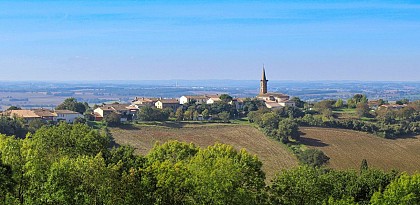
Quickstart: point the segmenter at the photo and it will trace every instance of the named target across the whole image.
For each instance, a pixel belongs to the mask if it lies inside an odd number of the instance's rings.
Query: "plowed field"
[[[393,140],[385,139],[366,133],[341,129],[319,128],[305,127],[300,129],[300,131],[307,134],[302,136],[302,140],[304,144],[310,147],[322,150],[325,154],[331,158],[328,166],[337,169],[359,169],[362,160],[367,159],[369,167],[372,167],[385,170],[390,170],[394,169],[411,173],[416,171],[420,172],[420,136],[416,136],[407,138]]]
[[[147,126],[135,125],[131,127],[121,128],[115,128],[111,129],[115,142],[122,145],[130,145],[134,147],[139,154],[146,154],[153,146],[158,141],[162,143],[171,140],[176,140],[189,143],[191,142],[201,147],[205,147],[213,145],[217,142],[231,145],[238,149],[245,148],[250,154],[256,154],[263,163],[263,169],[266,173],[268,180],[272,178],[274,174],[281,170],[297,166],[298,164],[296,157],[291,154],[284,145],[267,137],[256,128],[246,125],[209,124],[160,124],[162,125]]]

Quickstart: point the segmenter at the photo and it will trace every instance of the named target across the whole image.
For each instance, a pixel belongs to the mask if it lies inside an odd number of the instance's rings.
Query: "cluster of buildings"
[[[118,113],[121,117],[121,121],[126,121],[132,119],[140,108],[146,106],[155,107],[159,109],[171,109],[175,111],[186,104],[196,103],[197,104],[213,104],[222,101],[219,94],[214,94],[210,95],[206,94],[204,95],[198,95],[182,96],[179,98],[155,98],[137,97],[129,104],[109,104],[100,106],[94,110],[95,120],[101,121],[107,115],[112,112]],[[256,98],[264,102],[267,108],[275,109],[287,106],[295,107],[295,102],[290,100],[288,95],[280,93],[267,92],[268,81],[263,67],[262,73],[262,77],[260,81],[260,91]],[[243,108],[245,98],[234,98],[228,103],[235,106],[235,108],[239,110]]]
[[[155,107],[159,109],[171,109],[175,111],[186,104],[196,103],[197,104],[213,104],[222,101],[219,94],[213,94],[209,95],[205,94],[206,95],[200,95],[182,96],[179,98],[155,98],[137,97],[129,104],[121,104],[117,103],[113,104],[105,104],[95,108],[93,112],[94,120],[99,121],[103,120],[108,115],[111,113],[117,113],[120,117],[122,121],[129,121],[133,119],[140,108],[146,106]],[[9,116],[14,116],[22,118],[28,121],[35,119],[41,119],[51,121],[64,121],[71,123],[78,117],[83,117],[82,115],[76,112],[65,110],[32,109],[34,110],[14,110],[3,113]],[[281,93],[277,93],[267,92],[267,81],[264,66],[262,72],[262,77],[260,81],[260,91],[256,98],[264,102],[267,108],[275,109],[287,106],[295,106],[295,102],[289,100],[289,96]],[[229,103],[239,110],[243,108],[245,98],[233,98]]]
[[[4,116],[14,117],[21,118],[27,123],[33,120],[38,119],[46,121],[51,121],[55,122],[64,121],[68,123],[73,123],[76,118],[83,117],[80,113],[68,110],[52,110],[46,109],[40,108],[42,109],[18,110],[11,110],[0,113]]]

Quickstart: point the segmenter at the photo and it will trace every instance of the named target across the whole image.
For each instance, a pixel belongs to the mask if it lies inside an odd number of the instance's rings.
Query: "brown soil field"
[[[301,127],[300,131],[306,134],[302,136],[302,141],[306,146],[322,150],[325,154],[331,158],[329,162],[329,167],[342,170],[345,169],[359,169],[362,160],[367,159],[369,167],[386,170],[388,171],[394,169],[400,171],[405,171],[409,173],[420,172],[420,136],[409,137],[392,140],[390,139],[384,139],[374,135],[350,130],[326,128]]]
[[[231,145],[237,149],[246,149],[249,153],[257,155],[259,159],[263,162],[263,169],[266,173],[267,181],[273,178],[276,173],[283,169],[287,169],[298,165],[298,160],[285,146],[278,142],[267,137],[257,129],[249,125],[205,124],[180,124],[176,123],[170,124],[166,124],[152,126],[136,125],[123,128],[112,128],[111,132],[116,143],[122,145],[130,145],[136,148],[136,152],[144,155],[150,150],[157,141],[162,143],[171,140],[176,140],[189,143],[191,142],[201,147],[205,147],[219,143],[227,144]]]

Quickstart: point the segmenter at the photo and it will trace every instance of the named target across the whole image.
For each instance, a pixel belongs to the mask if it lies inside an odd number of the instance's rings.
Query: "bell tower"
[[[262,73],[262,77],[260,81],[260,94],[266,94],[267,92],[267,84],[268,80],[266,78],[265,69],[263,65]]]

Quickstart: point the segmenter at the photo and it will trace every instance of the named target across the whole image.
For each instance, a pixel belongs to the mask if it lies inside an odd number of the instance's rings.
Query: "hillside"
[[[138,125],[122,128],[112,128],[111,131],[116,143],[123,145],[130,145],[136,148],[136,152],[140,154],[146,154],[152,148],[156,141],[163,142],[170,140],[176,140],[184,142],[191,142],[201,147],[212,145],[217,142],[231,145],[238,149],[244,148],[249,152],[258,156],[263,163],[263,170],[266,172],[268,180],[272,178],[274,174],[283,169],[294,167],[298,165],[298,161],[282,144],[267,137],[256,128],[246,125],[209,124],[180,124],[176,123],[168,124],[163,124],[150,126]]]
[[[299,130],[305,134],[302,138],[303,143],[308,146],[322,150],[326,155],[330,157],[329,167],[337,169],[359,169],[362,160],[367,159],[369,166],[386,170],[396,169],[397,170],[412,173],[416,171],[420,171],[420,136],[416,136],[411,138],[397,139],[396,140],[384,139],[373,135],[355,131],[341,129],[321,128],[304,127]]]

